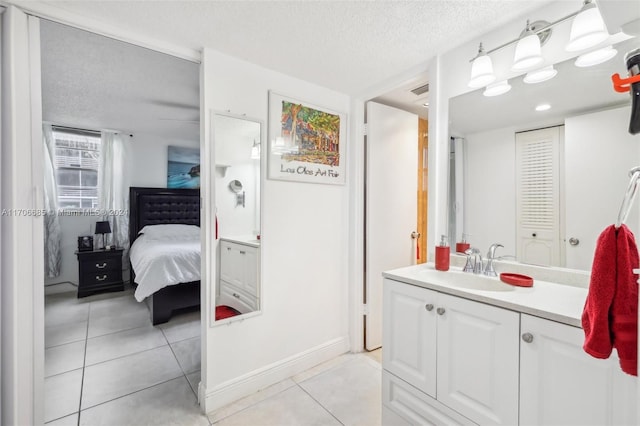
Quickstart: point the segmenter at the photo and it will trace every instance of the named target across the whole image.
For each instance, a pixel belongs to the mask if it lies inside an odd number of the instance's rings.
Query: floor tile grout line
[[[305,389],[299,384],[296,385],[311,398],[319,405],[328,413],[339,423],[344,426],[345,424],[341,421],[326,407],[312,395]]]
[[[87,316],[87,323],[85,337],[85,343],[82,372],[80,391],[80,397],[78,403],[78,411],[77,426],[80,426],[80,417],[81,413],[82,399],[84,387],[84,380],[85,374],[86,360],[88,341],[89,326],[90,322],[91,305],[89,305]]]
[[[157,349],[162,348],[165,346],[171,346],[168,344],[165,344],[151,348],[123,355],[118,356],[110,359],[87,365],[84,367],[92,367],[112,361],[117,360],[131,356],[140,354],[146,352],[152,351]]]
[[[182,378],[182,374],[178,376],[174,377],[158,383],[153,384],[144,388],[133,391],[113,398],[99,403],[85,408],[79,411],[79,413],[86,410],[94,408],[119,399],[150,389],[154,387],[162,385],[174,380]]]
[[[292,388],[297,385],[294,381],[291,386],[287,386],[286,388],[279,391],[265,398],[250,404],[243,408],[230,414],[220,418],[216,420],[216,423],[247,410],[269,399],[274,397],[279,394]],[[237,403],[240,401],[237,400],[227,405],[232,405]],[[205,413],[208,419],[210,419],[208,413]],[[248,396],[247,397],[255,395],[255,393]],[[214,423],[209,420],[213,426]],[[225,407],[220,407],[221,409]]]
[[[179,367],[182,372],[185,379],[186,379],[189,386],[191,390],[195,395],[196,399],[196,403],[197,403],[198,395],[194,391],[188,379],[187,374],[184,370],[184,369],[179,360],[171,344],[169,342],[168,345]]]

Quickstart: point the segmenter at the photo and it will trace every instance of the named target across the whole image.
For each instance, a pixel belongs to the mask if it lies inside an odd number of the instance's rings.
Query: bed
[[[177,189],[130,187],[130,211],[129,234],[130,243],[132,247],[144,227],[150,225],[171,224],[200,225],[200,194],[198,189]],[[200,281],[198,273],[197,280],[175,283],[162,288],[145,298],[150,309],[152,324],[157,325],[168,321],[175,311],[190,308],[194,308],[200,306]],[[131,267],[131,281],[139,292],[138,285],[133,267]]]

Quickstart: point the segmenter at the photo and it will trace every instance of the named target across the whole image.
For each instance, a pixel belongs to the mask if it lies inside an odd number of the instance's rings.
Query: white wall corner
[[[349,336],[343,336],[302,352],[221,384],[208,390],[201,381],[198,391],[201,408],[206,413],[210,413],[233,402],[304,371],[319,364],[330,360],[349,351]]]

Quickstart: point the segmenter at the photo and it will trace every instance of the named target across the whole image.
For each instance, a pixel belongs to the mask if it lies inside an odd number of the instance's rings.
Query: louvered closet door
[[[559,169],[560,145],[562,134],[562,127],[555,127],[545,129],[516,133],[516,162],[517,229],[516,233],[517,243],[517,256],[520,261],[533,264],[549,266],[561,266],[561,260],[559,192],[560,188]]]

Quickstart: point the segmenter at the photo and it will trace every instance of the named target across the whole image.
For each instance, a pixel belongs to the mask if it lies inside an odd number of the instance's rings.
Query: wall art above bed
[[[196,189],[200,187],[200,152],[199,148],[194,148],[174,146],[168,146],[167,184],[167,188],[188,189]]]
[[[302,182],[333,184],[344,184],[346,167],[345,149],[346,139],[346,114],[333,111],[271,92],[269,92],[269,141],[268,174],[269,178]]]

